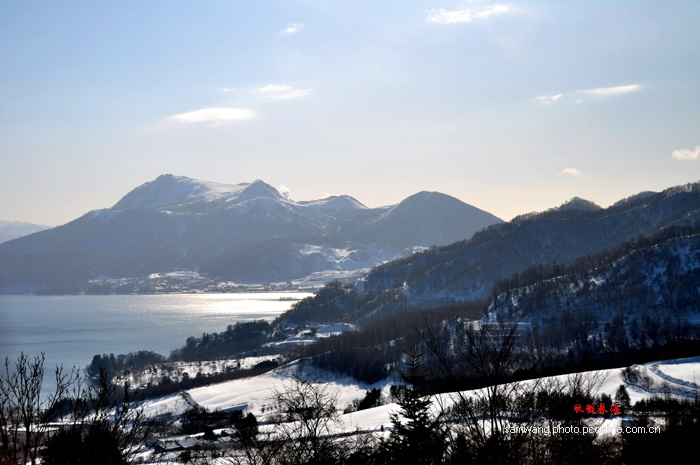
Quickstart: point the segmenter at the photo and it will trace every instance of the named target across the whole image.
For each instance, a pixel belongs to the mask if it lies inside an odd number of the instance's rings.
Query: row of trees
[[[155,352],[143,350],[126,354],[96,354],[87,368],[88,374],[94,377],[98,375],[100,368],[104,369],[112,376],[125,371],[136,372],[170,361],[192,361],[215,360],[257,349],[268,340],[272,332],[272,328],[269,322],[262,320],[256,321],[238,322],[233,325],[229,325],[224,332],[205,333],[199,338],[193,336],[189,337],[181,348],[173,350],[168,358]]]

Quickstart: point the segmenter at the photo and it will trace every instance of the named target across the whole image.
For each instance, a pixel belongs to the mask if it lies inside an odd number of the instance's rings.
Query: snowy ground
[[[224,411],[242,409],[262,419],[272,410],[272,399],[275,392],[283,390],[292,383],[291,375],[295,374],[306,380],[319,385],[327,394],[337,396],[337,406],[341,411],[358,399],[362,399],[367,391],[378,387],[388,399],[391,380],[385,380],[372,385],[360,383],[349,377],[332,374],[311,368],[302,362],[295,362],[259,376],[221,383],[189,390],[184,395],[176,395],[148,402],[144,406],[148,415],[155,415],[167,412],[179,415],[192,405],[204,407],[211,411]],[[700,356],[636,366],[653,380],[652,388],[647,390],[638,386],[626,384],[632,403],[659,394],[666,392],[678,397],[692,398],[697,393],[696,374],[700,374]],[[342,415],[344,431],[362,430],[378,431],[391,425],[389,414],[399,410],[398,405],[391,403],[380,407]],[[619,386],[623,383],[622,368],[586,373],[598,376],[599,382],[598,394],[604,393],[613,397]],[[444,403],[450,403],[450,394],[441,396]],[[564,381],[568,374],[552,378]]]
[[[389,388],[394,380],[387,380],[371,385],[358,382],[352,378],[329,373],[313,368],[307,363],[297,361],[258,376],[215,384],[190,390],[160,399],[147,401],[143,406],[146,414],[150,416],[166,415],[177,416],[192,407],[203,407],[211,411],[228,411],[239,409],[252,413],[261,421],[260,434],[272,433],[272,426],[265,424],[266,416],[274,412],[273,395],[291,385],[295,376],[312,383],[329,395],[336,396],[338,410],[341,412],[355,401],[364,397],[366,391],[376,388],[381,390],[385,399],[390,399]],[[637,371],[651,379],[644,388],[624,382],[622,373],[624,368],[597,371],[584,373],[588,379],[596,379],[597,395],[605,393],[614,398],[615,391],[624,383],[633,403],[654,395],[667,393],[680,398],[692,398],[697,395],[696,373],[700,373],[700,356],[633,366]],[[392,412],[399,412],[399,406],[393,402],[378,407],[340,415],[341,422],[331,428],[337,432],[351,432],[358,431],[371,432],[379,436],[388,434],[392,426],[390,416]],[[606,419],[602,416],[586,420],[589,427],[596,428],[599,438],[619,434],[618,428],[623,426],[624,416],[612,416]],[[450,393],[434,397],[434,408],[448,407],[457,396]],[[173,444],[177,441],[199,443],[201,439],[190,436],[176,436],[163,439],[163,443]],[[174,451],[158,457],[159,463],[167,462],[178,463],[178,452]],[[565,382],[569,374],[540,380]],[[146,463],[153,459],[151,452],[144,452],[141,456]],[[460,394],[469,397],[475,391],[467,391]],[[227,441],[231,438],[222,436],[218,441]],[[523,383],[535,383],[534,379]]]
[[[275,391],[282,391],[291,384],[293,374],[320,386],[330,395],[337,395],[337,405],[342,410],[355,400],[364,397],[366,391],[374,388],[385,389],[387,396],[391,381],[387,380],[371,385],[358,382],[352,378],[329,373],[316,369],[310,369],[305,363],[294,362],[277,369],[258,376],[230,381],[192,389],[185,392],[185,396],[195,405],[203,407],[211,411],[228,411],[242,408],[260,418],[270,411]],[[190,406],[182,401],[183,396],[179,394],[144,403],[145,412],[150,415],[154,412],[163,413],[170,401],[172,407],[169,411],[176,415],[183,413]]]

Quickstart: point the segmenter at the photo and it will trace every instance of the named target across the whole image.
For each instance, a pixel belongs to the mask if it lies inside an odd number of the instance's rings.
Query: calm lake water
[[[166,356],[173,350],[183,345],[189,336],[200,336],[205,332],[222,332],[230,324],[240,321],[260,319],[271,320],[288,309],[294,302],[289,298],[303,298],[312,294],[302,293],[247,293],[237,294],[98,295],[59,296],[0,295],[0,357],[14,359],[22,352],[32,356],[45,352],[47,375],[57,365],[85,367],[95,354],[110,353],[118,354],[142,350],[151,350]]]

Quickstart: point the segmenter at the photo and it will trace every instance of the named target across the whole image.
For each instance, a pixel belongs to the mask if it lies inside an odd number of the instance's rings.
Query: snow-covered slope
[[[154,209],[170,206],[230,199],[236,197],[252,184],[245,184],[231,185],[201,181],[181,176],[176,176],[169,174],[159,176],[156,180],[144,184],[131,191],[112,207],[113,210]]]

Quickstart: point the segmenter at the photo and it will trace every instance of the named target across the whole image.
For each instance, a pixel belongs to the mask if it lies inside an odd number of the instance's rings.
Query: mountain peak
[[[111,208],[118,210],[155,209],[175,205],[203,201],[214,200],[223,196],[241,191],[248,184],[238,185],[230,185],[198,180],[182,176],[177,176],[170,174],[164,174],[152,181],[145,183],[131,191]]]
[[[236,194],[236,201],[241,202],[258,198],[271,198],[284,199],[286,198],[273,187],[259,179],[257,179],[251,183],[238,185],[242,188]]]
[[[335,195],[317,200],[298,202],[302,205],[312,205],[324,210],[364,210],[368,208],[356,199],[348,195]]]
[[[439,192],[429,191],[420,191],[404,199],[401,203],[414,202],[421,202],[444,201],[455,201],[460,202],[459,200],[451,196]]]
[[[140,210],[157,209],[196,204],[202,204],[220,201],[239,203],[258,198],[264,198],[285,199],[276,189],[259,179],[252,182],[232,185],[199,180],[182,176],[177,176],[170,174],[164,174],[155,179],[140,186],[131,191],[111,208],[115,210]]]
[[[417,245],[423,246],[442,245],[468,238],[478,231],[492,224],[502,222],[499,218],[449,195],[436,192],[422,191],[408,197],[399,203],[387,209],[384,213],[368,222],[363,229],[365,233],[379,239],[390,240],[400,244],[405,247]]]
[[[393,206],[387,213],[393,212],[404,211],[415,209],[424,209],[429,210],[439,208],[460,208],[467,205],[459,199],[443,193],[430,191],[421,191],[404,199],[398,204]],[[470,206],[470,208],[475,208]]]
[[[596,211],[601,210],[601,207],[591,201],[586,200],[579,197],[573,197],[573,198],[564,203],[557,208],[557,210],[573,210]]]

